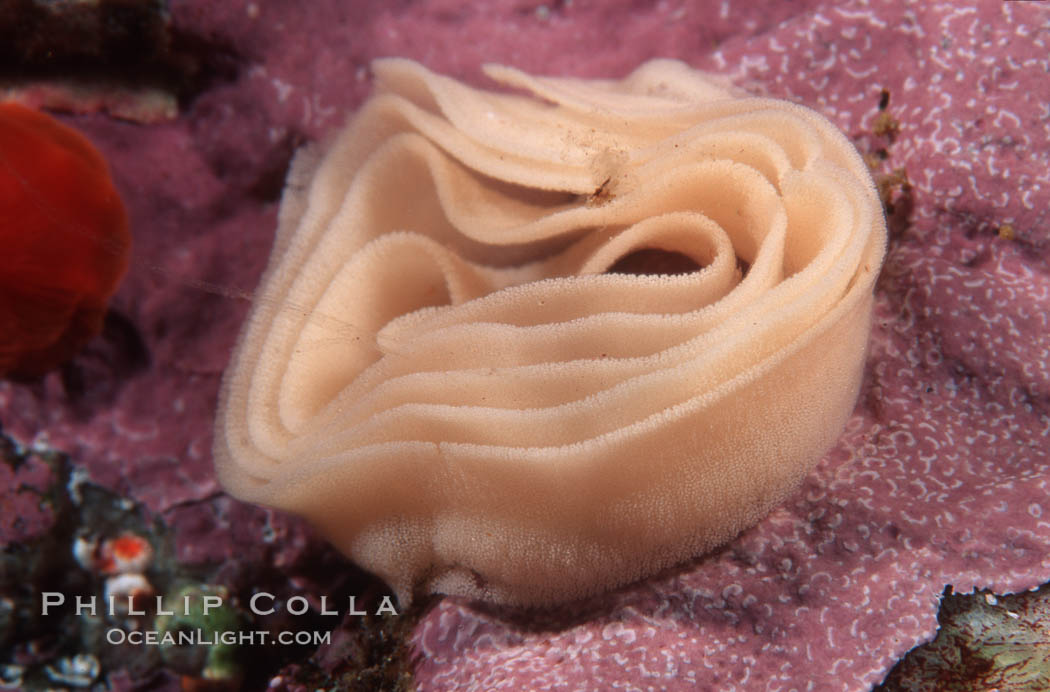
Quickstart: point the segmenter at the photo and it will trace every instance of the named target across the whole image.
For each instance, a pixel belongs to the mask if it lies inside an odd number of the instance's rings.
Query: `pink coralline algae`
[[[728,42],[708,57],[709,67],[733,73],[739,83],[818,108],[851,134],[864,134],[876,113],[882,87],[891,92],[890,110],[901,123],[888,163],[907,170],[915,203],[911,224],[895,236],[877,294],[878,306],[866,387],[846,433],[793,500],[715,555],[582,606],[580,613],[522,622],[447,599],[434,609],[416,630],[421,690],[578,689],[864,690],[881,681],[898,656],[935,633],[937,602],[946,583],[959,592],[982,587],[1005,593],[1034,587],[1050,577],[1050,323],[1047,231],[1050,202],[1050,12],[1031,3],[940,4],[887,2],[816,6],[762,34]],[[1014,240],[1000,239],[995,231],[1007,222],[1018,231]]]
[[[4,439],[0,437],[0,547],[6,547],[12,543],[29,541],[47,533],[54,525],[54,513],[48,497],[55,482],[53,469],[37,454],[14,449]]]
[[[40,435],[70,453],[90,479],[142,503],[171,526],[180,562],[225,564],[220,574],[261,575],[269,563],[306,577],[311,550],[300,525],[222,495],[211,473],[211,428],[216,390],[245,307],[228,297],[256,285],[272,236],[281,169],[295,143],[324,136],[369,92],[367,63],[380,55],[404,55],[457,78],[481,83],[477,65],[490,60],[536,73],[618,77],[657,54],[726,75],[748,91],[796,101],[826,114],[878,162],[883,173],[902,168],[910,183],[910,214],[894,220],[887,263],[877,289],[877,312],[864,389],[847,431],[796,495],[763,522],[720,550],[646,581],[551,614],[495,610],[447,598],[422,617],[412,638],[420,690],[685,690],[867,690],[879,682],[902,654],[934,634],[942,589],[1020,591],[1050,580],[1050,190],[1050,5],[1035,2],[799,1],[793,3],[568,1],[362,3],[316,0],[308,12],[278,0],[187,1],[171,5],[174,28],[227,46],[239,60],[237,73],[197,96],[173,122],[146,128],[86,115],[78,122],[107,155],[136,230],[138,256],[113,306],[139,330],[152,355],[150,367],[118,381],[82,357],[88,385],[72,402],[54,374],[37,386],[0,383],[0,417],[5,431],[26,443]],[[894,137],[873,134],[883,88],[899,130]],[[23,502],[22,482],[10,473],[0,478],[1,496]]]

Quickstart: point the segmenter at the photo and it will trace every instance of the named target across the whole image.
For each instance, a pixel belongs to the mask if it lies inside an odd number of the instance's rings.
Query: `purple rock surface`
[[[1020,591],[1050,580],[1050,236],[1050,5],[1031,2],[932,3],[891,1],[799,2],[534,2],[507,0],[471,4],[438,0],[397,3],[317,0],[306,10],[296,3],[184,0],[171,6],[173,26],[230,52],[238,68],[187,103],[176,121],[146,127],[92,115],[71,118],[107,155],[130,211],[135,241],[133,267],[113,305],[142,335],[151,363],[129,376],[91,360],[91,350],[72,364],[86,374],[84,389],[72,396],[55,375],[34,386],[0,383],[0,420],[7,433],[67,450],[93,481],[141,502],[171,525],[180,559],[188,564],[229,562],[247,574],[271,561],[308,573],[311,537],[296,521],[224,497],[210,469],[211,426],[219,380],[272,239],[281,174],[295,146],[338,127],[369,92],[368,62],[376,56],[405,55],[443,72],[481,84],[480,63],[501,62],[539,73],[619,77],[648,57],[670,56],[727,76],[748,90],[805,104],[827,115],[865,150],[885,146],[885,170],[903,167],[910,181],[910,218],[896,224],[877,294],[877,314],[864,391],[846,432],[793,499],[724,549],[648,580],[551,614],[498,611],[446,598],[421,619],[413,636],[420,690],[573,689],[867,690],[880,681],[902,653],[933,636],[942,588]],[[900,132],[880,139],[872,131],[884,88]],[[15,498],[8,473],[0,497]]]
[[[10,450],[0,446],[0,546],[34,539],[44,534],[53,527],[54,519],[53,512],[46,500],[46,496],[55,479],[51,469],[43,460],[33,454],[23,461]]]

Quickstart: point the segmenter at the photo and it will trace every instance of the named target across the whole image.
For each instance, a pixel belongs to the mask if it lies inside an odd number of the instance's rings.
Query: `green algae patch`
[[[950,586],[946,591],[938,618],[939,632],[934,640],[911,651],[891,672],[879,690],[967,692],[981,690],[1036,691],[1050,689],[1050,585],[1045,585],[1037,590],[1008,596],[996,596],[989,592],[966,595],[951,594]]]

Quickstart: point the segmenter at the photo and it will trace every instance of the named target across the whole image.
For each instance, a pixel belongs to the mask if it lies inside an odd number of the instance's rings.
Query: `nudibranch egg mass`
[[[858,396],[870,327],[874,283],[885,251],[886,227],[875,188],[861,158],[847,139],[820,114],[788,102],[742,95],[680,62],[653,59],[620,81],[535,77],[507,67],[486,66],[485,73],[508,88],[499,92],[474,89],[402,58],[375,61],[376,92],[323,154],[308,148],[292,164],[272,255],[225,379],[216,427],[215,462],[220,481],[235,497],[304,515],[341,551],[388,582],[403,603],[426,591],[519,605],[551,605],[625,584],[718,546],[761,519],[794,490],[839,436]],[[699,268],[680,274],[628,274],[609,270],[639,250],[676,253]]]

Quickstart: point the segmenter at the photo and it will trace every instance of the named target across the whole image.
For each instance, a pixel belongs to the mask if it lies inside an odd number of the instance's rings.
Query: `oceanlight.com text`
[[[224,631],[210,631],[198,629],[181,629],[173,631],[162,631],[153,630],[127,631],[115,627],[107,630],[106,639],[109,644],[115,645],[128,644],[136,646],[152,646],[156,645],[175,646],[201,646],[230,645],[245,646],[288,645],[302,645],[317,646],[330,643],[331,632],[324,632],[303,630],[299,631],[238,630]]]

